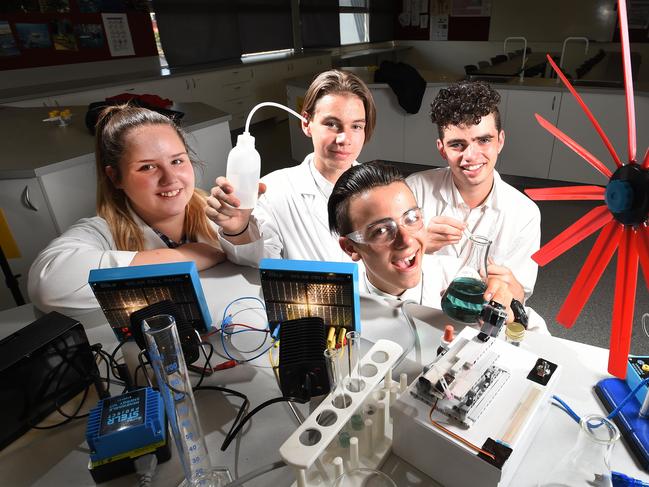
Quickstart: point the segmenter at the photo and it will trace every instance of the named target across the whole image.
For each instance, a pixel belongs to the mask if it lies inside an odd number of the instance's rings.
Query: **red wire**
[[[223,328],[225,329],[233,327],[238,327],[236,326],[242,327],[253,330],[262,332],[266,332],[269,330],[265,329],[262,329],[254,327],[250,325],[239,323],[232,323],[225,325]]]

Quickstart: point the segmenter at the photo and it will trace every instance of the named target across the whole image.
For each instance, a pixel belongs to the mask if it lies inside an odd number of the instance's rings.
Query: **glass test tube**
[[[222,469],[213,469],[210,460],[197,412],[189,376],[182,351],[174,318],[169,315],[159,315],[143,320],[143,329],[147,343],[149,356],[164,402],[165,408],[185,477],[187,486],[214,487],[225,485],[230,473]]]
[[[365,384],[361,374],[360,348],[361,340],[361,335],[359,331],[349,331],[346,335],[348,354],[349,378],[347,382],[347,388],[352,392],[358,392],[362,390]]]
[[[343,349],[329,348],[331,349],[325,349],[324,354],[331,388],[332,402],[335,407],[341,409],[347,407],[351,399],[345,395],[343,387],[343,380],[342,361]]]

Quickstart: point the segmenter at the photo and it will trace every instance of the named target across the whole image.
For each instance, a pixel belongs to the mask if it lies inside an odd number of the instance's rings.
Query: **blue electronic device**
[[[155,453],[159,463],[168,460],[171,454],[167,439],[167,426],[163,401],[159,392],[149,387],[127,392],[121,395],[100,400],[97,406],[90,411],[87,424],[86,439],[90,449],[89,470],[95,481],[100,482],[134,471],[133,460],[148,453]]]
[[[622,407],[620,411],[613,419],[634,456],[645,471],[649,472],[649,418],[640,416],[640,412],[649,390],[649,385],[645,384],[636,391],[635,396],[630,398]],[[596,384],[595,391],[607,411],[611,411],[621,404],[626,397],[643,381],[649,378],[649,356],[629,356],[627,364],[627,374],[626,381],[615,378],[603,379]]]
[[[201,333],[210,331],[212,322],[196,267],[193,261],[161,264],[100,269],[91,270],[88,281],[109,324],[120,341],[131,339],[130,317],[132,313],[152,304],[165,300],[170,300],[175,304],[183,320]]]
[[[261,284],[269,325],[273,328],[283,321],[315,316],[323,318],[326,327],[344,328],[348,330],[360,330],[360,304],[358,280],[358,268],[357,263],[331,262],[279,259],[263,259],[260,263]]]

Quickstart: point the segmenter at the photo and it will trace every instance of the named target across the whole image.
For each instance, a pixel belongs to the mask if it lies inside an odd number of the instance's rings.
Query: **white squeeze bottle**
[[[230,152],[227,159],[226,177],[234,188],[234,194],[240,201],[239,209],[251,209],[255,207],[258,195],[258,186],[260,177],[261,163],[260,156],[255,147],[255,138],[246,131],[238,136],[236,145]]]

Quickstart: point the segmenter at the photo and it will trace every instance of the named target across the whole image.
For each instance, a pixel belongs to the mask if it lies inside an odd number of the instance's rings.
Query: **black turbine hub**
[[[636,163],[631,163],[618,168],[611,177],[605,192],[605,199],[607,206],[617,221],[625,225],[639,225],[647,221],[649,214],[649,170],[643,169]]]

